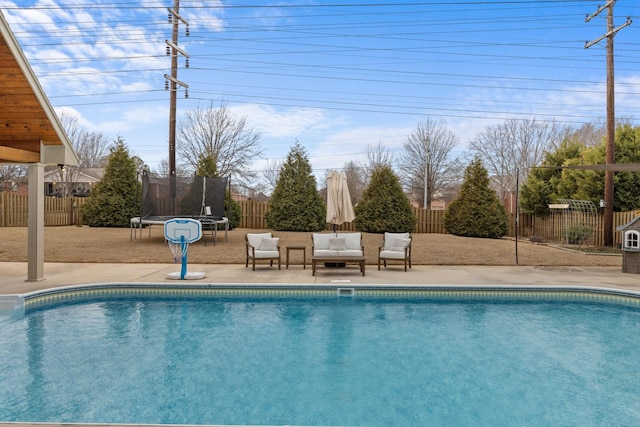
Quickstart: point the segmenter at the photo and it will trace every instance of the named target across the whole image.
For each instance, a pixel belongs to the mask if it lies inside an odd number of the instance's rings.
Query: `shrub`
[[[354,209],[356,215],[354,222],[356,229],[366,232],[380,233],[387,232],[411,232],[415,229],[416,219],[413,213],[408,199],[402,189],[399,179],[389,165],[381,164],[374,169],[369,185],[364,191],[361,198]]]
[[[318,193],[315,177],[311,173],[311,167],[304,148],[297,142],[289,153],[287,159],[281,169],[265,218],[268,227],[275,230],[286,231],[319,231],[326,228],[326,210],[324,202]]]
[[[488,174],[480,159],[476,158],[470,164],[465,171],[464,181],[456,198],[446,210],[444,220],[444,227],[449,233],[460,236],[488,238],[499,238],[507,234],[508,228],[508,218],[505,210],[495,192],[490,186]]]
[[[82,221],[86,224],[92,226],[117,227],[129,227],[131,217],[136,216],[136,210],[139,205],[140,191],[137,184],[136,167],[135,161],[130,155],[123,140],[119,138],[111,149],[103,178],[97,183],[90,196],[81,207]]]
[[[239,226],[241,220],[242,214],[242,209],[239,203],[232,198],[228,190],[226,192],[224,204],[224,214],[229,220],[229,229],[233,229]]]
[[[573,224],[565,231],[564,236],[565,241],[570,244],[582,245],[587,242],[590,238],[593,232],[592,227],[582,224]]]

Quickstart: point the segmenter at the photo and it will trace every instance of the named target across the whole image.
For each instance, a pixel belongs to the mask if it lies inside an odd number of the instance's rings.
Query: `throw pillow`
[[[277,251],[278,244],[279,242],[279,238],[264,238],[262,241],[260,246],[258,250],[263,251]]]
[[[411,239],[396,238],[392,246],[390,249],[391,251],[400,252],[404,252],[404,251],[409,245],[411,243]]]
[[[329,249],[332,250],[346,250],[346,242],[345,238],[330,238],[329,241]]]

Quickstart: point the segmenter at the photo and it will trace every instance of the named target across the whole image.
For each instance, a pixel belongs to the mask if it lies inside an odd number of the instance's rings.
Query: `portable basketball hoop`
[[[197,272],[187,273],[187,257],[189,244],[196,242],[202,237],[202,226],[200,222],[194,219],[186,218],[175,218],[166,221],[164,225],[164,234],[173,255],[175,262],[181,262],[182,267],[180,272],[166,274],[168,279],[178,279],[183,280],[188,279],[201,279],[205,277],[205,272]]]

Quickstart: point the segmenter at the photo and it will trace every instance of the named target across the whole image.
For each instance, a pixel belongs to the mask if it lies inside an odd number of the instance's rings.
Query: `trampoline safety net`
[[[224,204],[227,187],[229,183],[228,177],[213,177],[205,178],[196,176],[191,178],[176,177],[176,199],[175,214],[172,214],[170,193],[169,178],[151,176],[147,173],[142,174],[142,185],[141,218],[146,219],[158,217],[186,217],[195,218],[204,216],[216,220],[222,219],[224,215]],[[206,212],[210,207],[211,213]]]

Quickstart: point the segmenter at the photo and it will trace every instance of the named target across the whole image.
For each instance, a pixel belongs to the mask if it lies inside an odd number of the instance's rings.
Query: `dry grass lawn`
[[[67,227],[45,227],[45,262],[130,263],[173,263],[173,258],[169,248],[164,242],[162,226],[151,227],[151,238],[148,229],[143,230],[143,238],[131,241],[130,228],[102,228],[67,226]],[[440,234],[413,234],[412,259],[414,265],[516,265],[516,242],[512,239],[479,239]],[[539,266],[622,266],[622,256],[590,255],[564,250],[548,245],[521,240],[517,243],[518,265]],[[214,246],[209,235],[206,247],[202,240],[190,246],[188,258],[189,263],[244,264],[244,237],[247,232],[260,232],[261,230],[236,229],[229,232],[228,241],[224,242],[224,231],[218,233],[218,244]],[[27,228],[0,228],[0,262],[14,261],[27,262]],[[307,263],[310,257],[311,233],[301,232],[274,232],[275,236],[280,238],[284,261],[284,248],[288,245],[307,245]],[[377,264],[377,250],[383,239],[380,234],[362,233],[367,263]],[[293,264],[301,259],[301,251],[290,252]]]

